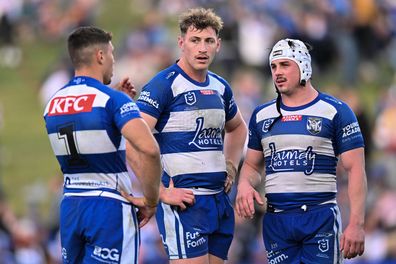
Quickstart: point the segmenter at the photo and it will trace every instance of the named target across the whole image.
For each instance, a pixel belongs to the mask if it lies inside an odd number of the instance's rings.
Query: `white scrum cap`
[[[279,59],[288,59],[292,60],[296,62],[300,70],[300,83],[302,82],[304,83],[310,79],[312,75],[311,58],[307,47],[302,41],[295,39],[290,39],[286,38],[279,41],[275,44],[270,53],[269,59],[269,63],[271,66],[272,61]]]

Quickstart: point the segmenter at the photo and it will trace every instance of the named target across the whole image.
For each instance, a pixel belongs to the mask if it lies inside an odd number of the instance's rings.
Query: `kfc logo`
[[[91,112],[93,104],[96,94],[85,94],[87,95],[74,96],[56,97],[52,99],[50,104],[48,116],[64,115],[80,113],[81,112]]]

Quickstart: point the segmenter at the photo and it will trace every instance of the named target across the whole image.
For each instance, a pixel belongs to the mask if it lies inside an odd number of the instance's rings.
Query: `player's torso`
[[[112,119],[106,108],[109,99],[109,95],[97,88],[83,83],[72,83],[67,86],[56,93],[47,106],[45,117],[47,129],[51,145],[60,165],[65,178],[65,187],[79,189],[100,189],[104,188],[115,189],[122,181],[129,188],[130,184],[127,177],[125,162],[125,145],[120,133],[116,128]]]
[[[165,175],[164,179],[172,178],[176,186],[181,187],[202,187],[212,189],[218,189],[223,187],[225,176],[225,162],[223,152],[223,141],[222,134],[224,129],[226,118],[224,95],[225,89],[224,84],[208,74],[208,81],[204,84],[194,83],[180,73],[171,84],[170,91],[172,95],[166,106],[158,119],[156,127],[156,131],[154,135],[159,143]]]
[[[275,123],[269,131],[269,126],[277,115],[275,105],[270,106],[258,113],[256,130],[261,137],[261,141],[265,162],[265,170],[266,174],[265,185],[267,196],[271,202],[290,206],[294,203],[314,203],[334,199],[336,191],[336,170],[337,160],[334,147],[335,129],[333,120],[337,112],[335,108],[319,100],[305,108],[289,110],[282,109],[283,117]]]

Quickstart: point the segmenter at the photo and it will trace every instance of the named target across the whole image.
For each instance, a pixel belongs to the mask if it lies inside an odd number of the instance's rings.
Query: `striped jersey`
[[[45,108],[44,117],[50,142],[64,175],[64,184],[65,192],[78,192],[90,190],[109,190],[114,192],[122,188],[127,191],[131,191],[131,181],[127,172],[125,154],[125,141],[120,132],[125,123],[133,119],[140,117],[140,113],[135,103],[125,94],[115,90],[90,77],[80,76],[74,78],[64,87],[54,94]]]
[[[256,108],[249,123],[249,140],[248,147],[255,150],[262,151],[265,159],[265,189],[268,202],[276,208],[283,210],[308,205],[335,201],[336,193],[336,176],[337,156],[343,152],[364,146],[363,138],[355,115],[346,104],[333,97],[320,92],[316,99],[309,103],[299,107],[288,107],[281,104],[282,119],[278,120],[269,131],[269,126],[279,114],[276,108],[275,100]]]
[[[162,164],[164,171],[162,181],[167,187],[171,176],[176,187],[192,188],[197,187],[213,190],[219,190],[223,188],[226,177],[226,171],[225,158],[223,152],[223,135],[225,123],[234,117],[237,112],[237,107],[234,101],[232,90],[225,80],[212,72],[208,72],[205,82],[201,83],[190,78],[178,65],[174,64],[156,75],[149,83],[145,85],[137,101],[140,111],[157,119],[154,135],[160,146]]]

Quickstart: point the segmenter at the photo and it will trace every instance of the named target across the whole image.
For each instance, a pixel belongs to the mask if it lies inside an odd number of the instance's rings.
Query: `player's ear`
[[[104,58],[104,51],[101,49],[95,49],[95,58],[98,64],[103,64]]]
[[[221,41],[222,43],[221,38],[218,38],[217,40],[217,44],[216,53],[220,51],[221,45]]]
[[[183,50],[184,52],[184,37],[183,36],[179,36],[178,39],[178,45],[182,52]]]

